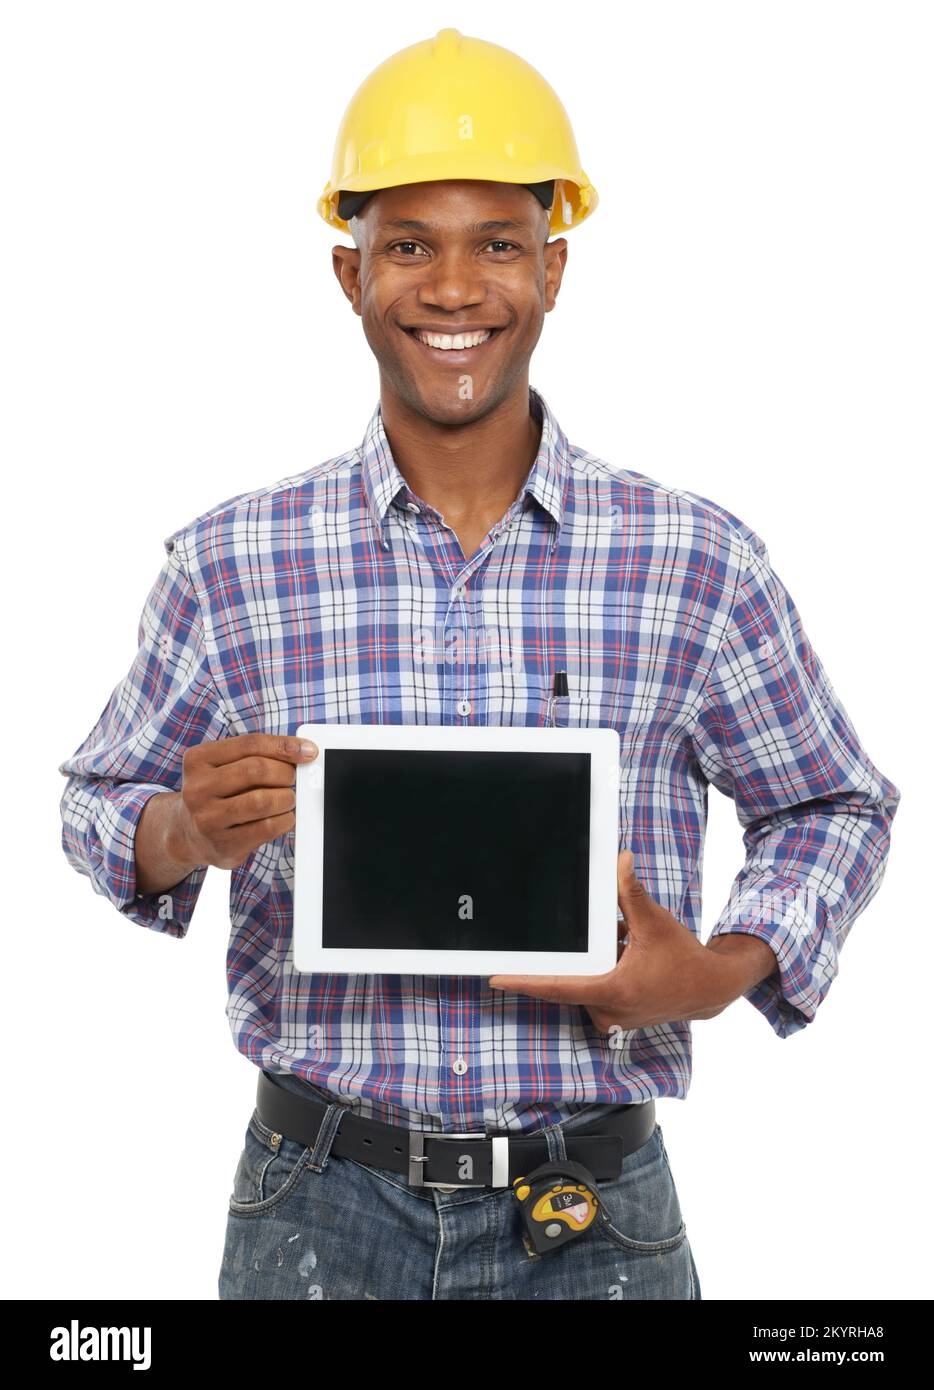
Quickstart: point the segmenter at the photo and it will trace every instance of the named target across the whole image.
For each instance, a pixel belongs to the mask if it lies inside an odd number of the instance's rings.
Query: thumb
[[[631,850],[625,849],[618,855],[618,902],[628,926],[634,921],[638,921],[644,909],[649,903],[650,899],[643,885],[636,876],[634,855]]]

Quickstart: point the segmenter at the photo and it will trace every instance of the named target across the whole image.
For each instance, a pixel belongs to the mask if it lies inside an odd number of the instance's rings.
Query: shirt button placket
[[[475,982],[468,977],[455,977],[449,1007],[442,1013],[446,1026],[442,1034],[441,1043],[448,1066],[450,1106],[446,1108],[455,1129],[476,1128],[476,1124],[467,1124],[471,1117],[469,1074],[469,1052],[479,1028]],[[471,627],[474,613],[483,609],[476,591],[480,579],[474,574],[469,587],[467,579],[459,578],[451,588],[449,612],[451,622],[459,627],[462,638],[458,645],[456,661],[452,664],[446,663],[444,677],[446,682],[452,682],[444,694],[452,700],[455,716],[453,722],[467,721],[476,713],[482,693],[481,680],[484,670],[479,654],[478,633]]]
[[[472,670],[472,660],[476,644],[470,626],[470,605],[467,598],[467,581],[457,580],[450,593],[452,615],[462,636],[457,648],[457,657],[453,666],[453,684],[450,691],[450,697],[456,699],[454,710],[458,720],[467,719],[473,711],[474,705],[470,697],[470,680],[477,680],[477,673]]]

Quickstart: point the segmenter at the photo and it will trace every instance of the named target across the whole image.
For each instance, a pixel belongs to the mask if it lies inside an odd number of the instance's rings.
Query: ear
[[[342,244],[332,247],[332,266],[344,293],[357,314],[361,314],[359,284],[361,260],[361,253],[358,247],[348,247]]]
[[[561,284],[567,257],[567,240],[562,236],[544,244],[543,253],[545,273],[544,298],[544,309],[546,313],[554,308]]]

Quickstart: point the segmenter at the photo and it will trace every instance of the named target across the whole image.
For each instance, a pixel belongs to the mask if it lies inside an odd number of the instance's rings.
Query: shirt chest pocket
[[[620,734],[621,742],[640,738],[647,733],[656,717],[660,701],[642,686],[634,683],[593,681],[571,684],[569,675],[569,695],[554,697],[548,689],[541,692],[539,726],[563,728],[613,728]]]

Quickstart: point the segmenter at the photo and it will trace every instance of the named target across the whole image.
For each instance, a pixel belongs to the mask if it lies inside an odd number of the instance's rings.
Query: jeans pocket
[[[230,1214],[242,1216],[262,1215],[276,1207],[297,1189],[308,1169],[312,1148],[275,1132],[262,1122],[255,1108],[246,1127],[243,1147],[235,1172],[229,1202]]]
[[[651,1136],[640,1148],[624,1158],[620,1177],[599,1184],[600,1209],[594,1230],[610,1242],[632,1253],[657,1254],[677,1249],[686,1240],[686,1228],[664,1147],[661,1129],[657,1123]]]

